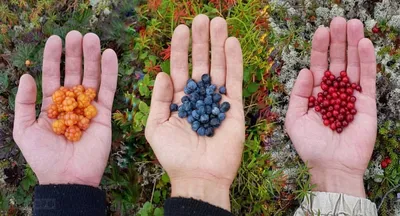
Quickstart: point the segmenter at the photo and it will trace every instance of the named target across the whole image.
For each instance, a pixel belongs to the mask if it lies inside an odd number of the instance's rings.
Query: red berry
[[[346,116],[346,119],[348,123],[353,121],[354,120],[354,116],[350,114]]]
[[[344,119],[344,115],[343,114],[339,114],[337,117],[337,118],[339,121],[343,121]]]
[[[334,110],[335,110],[339,111],[340,109],[340,105],[336,104],[334,106]]]
[[[340,99],[344,101],[347,99],[347,95],[345,93],[341,93],[340,95]]]
[[[372,28],[372,32],[376,34],[380,32],[380,30],[376,25]]]
[[[334,108],[333,106],[329,106],[328,109],[329,112],[331,112],[335,109]]]
[[[323,93],[324,96],[327,96],[328,94],[327,90],[326,92],[325,90]]]
[[[323,93],[321,92],[320,91],[317,95],[317,97],[323,97]]]
[[[310,102],[308,104],[309,108],[310,108],[314,107],[314,103]]]
[[[328,118],[331,118],[332,116],[332,112],[327,112],[326,114]]]
[[[346,92],[348,95],[352,95],[353,93],[353,89],[352,88],[348,88],[347,87]]]
[[[321,111],[320,111],[322,115],[325,115],[327,113],[326,109],[321,109]]]
[[[333,110],[332,114],[334,115],[332,116],[336,116],[335,117],[339,115],[339,111],[335,110]]]
[[[391,162],[391,159],[390,158],[386,158],[387,165],[388,164],[392,163]]]
[[[331,99],[330,102],[331,106],[332,105],[336,104],[336,100],[335,99]]]
[[[345,93],[346,89],[344,88],[340,88],[339,92],[340,90],[340,93]]]
[[[326,120],[323,121],[323,124],[326,126],[330,125],[330,121],[326,119]]]
[[[336,90],[334,87],[329,87],[328,89],[328,93],[331,94],[337,91]]]
[[[356,83],[352,83],[351,86],[353,89],[356,89],[357,85]]]
[[[354,115],[357,113],[357,110],[355,109],[351,109],[350,112],[353,116]]]
[[[340,108],[339,113],[341,114],[345,114],[346,113],[346,109],[344,108]]]
[[[318,97],[317,100],[318,103],[322,103],[324,99],[323,99],[322,95],[321,97]]]
[[[330,124],[330,128],[333,130],[336,130],[336,124],[334,122]]]
[[[341,105],[340,103],[341,107],[346,107],[347,105],[346,101],[341,101]]]
[[[341,77],[337,77],[336,80],[338,82],[342,81],[342,78]]]
[[[310,96],[309,98],[309,102],[310,102],[314,103],[315,101],[315,97],[314,96]]]
[[[316,112],[320,112],[321,111],[321,107],[319,106],[315,106],[315,110]]]
[[[332,98],[332,96],[328,94],[326,97],[326,99],[331,100]]]
[[[338,122],[335,122],[337,128],[343,127],[342,126],[341,122],[337,121]]]
[[[351,87],[351,84],[350,83],[346,83],[346,87],[349,87],[347,88]]]
[[[336,132],[339,133],[340,133],[344,130],[343,129],[342,127],[338,127],[337,129],[336,127]]]
[[[349,80],[348,77],[343,77],[342,79],[342,83],[343,82],[348,84]]]
[[[323,103],[321,104],[322,107],[328,107],[329,105],[330,104],[328,100],[324,100]],[[323,105],[322,105],[323,104]]]
[[[354,109],[354,104],[350,102],[347,103],[347,108],[350,110]]]
[[[356,101],[356,97],[355,96],[351,96],[349,100],[350,102],[355,103]]]
[[[330,71],[327,71],[323,74],[327,77],[330,77],[332,75]]]
[[[329,78],[329,80],[334,81],[335,80],[335,76],[334,75],[330,75]]]
[[[332,95],[333,98],[337,98],[338,96],[339,95],[335,92],[333,92]]]
[[[340,105],[341,104],[341,100],[338,98],[337,100],[336,98],[335,104]]]
[[[348,122],[346,121],[342,121],[342,125],[343,127],[347,127],[348,126]]]
[[[336,88],[339,87],[339,82],[335,81],[334,81],[332,85],[334,85],[332,86]]]
[[[328,80],[328,78],[324,76],[322,79],[323,83],[324,82]]]
[[[335,118],[334,117],[330,117],[329,120],[330,122],[334,122],[335,120]]]
[[[341,71],[340,74],[341,77],[347,77],[347,75],[346,71]]]
[[[322,115],[322,119],[325,120],[329,119],[328,118],[327,115]]]
[[[325,91],[328,90],[329,87],[327,87],[329,86],[324,83],[321,84],[321,89]]]
[[[384,170],[388,165],[386,161],[382,161],[381,164],[381,166]]]
[[[331,80],[327,80],[325,83],[329,86],[333,85],[332,84],[332,81]]]
[[[346,83],[342,81],[340,83],[339,81],[339,86],[342,87],[346,87]]]
[[[357,85],[356,88],[357,91],[361,92],[362,90],[361,86],[359,85]]]

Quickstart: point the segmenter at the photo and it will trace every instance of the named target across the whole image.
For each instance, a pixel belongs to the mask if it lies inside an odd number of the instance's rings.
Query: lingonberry
[[[346,120],[348,123],[353,121],[354,120],[354,116],[350,114],[346,116]]]
[[[356,89],[357,85],[356,83],[352,83],[351,86],[353,89]]]
[[[321,111],[320,111],[322,115],[325,115],[327,113],[326,109],[321,109]]]
[[[335,120],[335,118],[334,117],[330,117],[329,120],[330,122],[334,122]]]
[[[346,87],[349,81],[348,77],[343,77],[342,80],[342,82],[346,83]]]
[[[332,81],[331,80],[327,80],[325,83],[329,86],[333,85],[332,84]]]
[[[344,88],[340,88],[339,91],[341,93],[345,93],[346,91],[346,89]]]
[[[339,113],[342,114],[346,114],[346,109],[344,108],[340,108]]]
[[[332,130],[336,130],[336,126],[335,122],[334,122],[330,124],[330,127]]]
[[[322,115],[322,119],[325,120],[329,119],[328,118],[326,115]]]
[[[329,80],[334,81],[335,80],[335,76],[334,75],[330,75],[329,78]]]
[[[323,121],[323,124],[326,126],[330,125],[330,121],[327,119]]]
[[[353,109],[350,110],[350,114],[355,115],[357,112],[357,110],[353,108]]]
[[[60,135],[64,134],[67,127],[64,122],[64,120],[60,119],[62,120],[57,120],[52,123],[52,128],[54,132],[55,133],[59,135]]]
[[[356,88],[357,91],[361,92],[362,90],[361,86],[359,85],[357,85]]]
[[[323,100],[324,100],[322,96],[320,97],[319,98],[318,96],[317,101],[319,104],[323,102]]]
[[[345,117],[344,116],[343,114],[339,114],[337,117],[337,118],[339,121],[343,121]]]
[[[65,133],[65,137],[70,141],[74,142],[79,141],[82,135],[82,132],[78,126],[72,125],[74,126],[70,126],[66,129]]]
[[[323,107],[328,107],[330,103],[329,102],[328,100],[324,100],[322,104],[320,105]]]
[[[338,82],[342,81],[342,78],[341,77],[337,77],[336,80]]]
[[[343,122],[342,120],[342,125],[343,127],[347,127],[348,126],[348,122],[344,120]]]
[[[333,98],[338,98],[338,94],[335,92],[333,92],[332,95]]]
[[[352,95],[353,94],[353,90],[350,86],[349,88],[346,88],[346,92],[348,95]]]
[[[335,124],[336,122],[336,128],[338,128],[342,127],[342,125],[340,121],[336,121]]]
[[[380,32],[380,30],[376,25],[372,28],[372,32],[376,34]]]
[[[332,116],[332,112],[327,112],[326,114],[328,118],[331,118]]]
[[[339,111],[340,109],[340,105],[336,104],[334,106],[334,110]]]
[[[315,105],[315,110],[316,112],[320,112],[321,111],[321,107],[317,105],[316,107]]]
[[[326,99],[331,100],[332,98],[332,96],[328,94],[326,97]]]
[[[332,86],[336,88],[339,87],[339,82],[335,81],[334,81],[332,85]]]
[[[351,96],[349,100],[347,100],[353,103],[357,102],[356,101],[356,97],[355,96]]]
[[[350,110],[354,108],[354,103],[348,102],[347,104],[347,108]]]
[[[341,77],[347,77],[347,75],[346,71],[341,71],[340,74]]]
[[[337,129],[336,127],[336,132],[339,133],[340,133],[344,130],[343,129],[342,127],[338,127]]]
[[[309,102],[310,102],[314,103],[315,101],[315,97],[314,96],[310,96],[309,98]]]
[[[324,75],[326,76],[324,77],[329,77],[333,74],[329,71],[325,71]]]
[[[339,115],[339,111],[335,110],[333,110],[332,113],[333,116],[337,117]]]
[[[325,82],[329,79],[328,78],[324,76],[322,79],[323,82]]]
[[[381,167],[384,169],[389,165],[387,163],[384,159],[381,163]]]
[[[334,87],[329,87],[328,89],[328,93],[331,94],[337,91],[336,90]]]
[[[317,97],[323,97],[323,93],[321,92],[320,91],[317,95]]]
[[[47,112],[47,116],[51,119],[56,119],[59,113],[58,112],[58,108],[56,104],[51,104],[48,109]]]
[[[329,106],[328,109],[329,112],[331,112],[335,109],[334,108],[333,106]]]
[[[321,89],[325,91],[327,91],[329,89],[328,85],[327,85],[324,83],[321,84]]]
[[[341,93],[340,95],[340,99],[343,101],[345,101],[347,99],[347,95],[345,93]]]

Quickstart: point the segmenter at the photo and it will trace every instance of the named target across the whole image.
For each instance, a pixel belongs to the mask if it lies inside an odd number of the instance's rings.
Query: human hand
[[[303,161],[307,162],[310,168],[312,183],[317,185],[315,190],[320,191],[341,193],[361,197],[365,197],[363,182],[363,176],[370,160],[376,138],[377,128],[376,89],[376,62],[373,45],[369,39],[364,38],[363,24],[358,20],[351,20],[347,22],[344,18],[338,17],[331,20],[330,31],[324,27],[320,27],[316,32],[312,41],[311,64],[310,70],[304,68],[299,74],[291,95],[289,107],[285,123],[287,131],[296,149]],[[329,70],[337,77],[341,71],[346,70],[351,82],[359,83],[362,88],[362,93],[355,91],[354,95],[357,99],[355,104],[357,111],[353,121],[339,134],[323,124],[320,114],[313,109],[308,109],[308,97],[312,95],[315,97],[320,90],[320,85],[324,72],[328,70],[328,47],[330,59]]]
[[[192,53],[193,67],[192,78],[198,82],[203,74],[210,74],[213,83],[220,87],[226,85],[227,94],[222,96],[222,101],[227,101],[231,104],[231,108],[226,114],[226,119],[216,131],[213,137],[198,136],[191,128],[186,119],[180,119],[176,113],[170,113],[170,103],[181,104],[181,99],[184,94],[183,90],[188,78],[188,52],[190,36],[189,28],[182,24],[176,28],[172,37],[171,54],[171,78],[164,73],[159,73],[156,79],[152,97],[150,114],[146,126],[146,137],[161,164],[168,174],[171,180],[173,197],[190,197],[202,200],[230,211],[229,189],[235,177],[241,161],[242,150],[245,137],[244,114],[242,100],[242,84],[243,74],[242,55],[239,42],[235,37],[227,38],[227,25],[225,20],[221,18],[215,18],[210,22],[207,16],[199,15],[193,20],[192,31]],[[211,35],[211,70],[209,60],[209,35]]]
[[[52,102],[52,95],[60,86],[60,68],[62,49],[62,40],[57,36],[51,36],[47,41],[44,52],[42,82],[43,96],[41,112],[37,120],[35,111],[36,93],[36,85],[34,79],[29,75],[23,75],[20,80],[15,107],[15,117],[13,135],[25,158],[37,176],[40,184],[79,184],[97,187],[101,179],[109,156],[111,145],[111,111],[117,82],[118,64],[117,56],[113,50],[105,50],[101,58],[100,41],[98,36],[92,33],[87,34],[83,37],[78,31],[72,31],[67,34],[66,39],[65,79],[64,83],[67,88],[80,84],[86,87],[91,87],[98,90],[98,100],[91,103],[99,110],[97,116],[91,120],[90,127],[83,134],[81,139],[77,142],[70,142],[63,136],[56,135],[52,129],[52,120],[47,117],[47,108]],[[82,81],[82,53],[84,58],[84,72]]]

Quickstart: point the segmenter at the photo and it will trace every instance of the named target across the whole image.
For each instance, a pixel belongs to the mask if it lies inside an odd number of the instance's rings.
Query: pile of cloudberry
[[[185,95],[181,99],[182,104],[179,106],[176,104],[171,104],[170,107],[171,112],[178,111],[178,116],[181,118],[187,118],[187,120],[191,125],[192,130],[196,132],[200,136],[205,136],[212,137],[214,134],[214,130],[219,127],[226,116],[225,114],[230,108],[230,102],[224,102],[220,104],[222,98],[222,94],[226,94],[226,88],[223,86],[219,88],[219,94],[217,91],[217,86],[211,83],[211,77],[207,74],[203,74],[200,81],[196,83],[193,79],[189,79],[184,90]]]
[[[356,97],[352,94],[354,94],[354,90],[361,92],[361,86],[355,83],[350,83],[349,77],[347,75],[346,71],[340,72],[340,76],[336,77],[329,71],[325,71],[320,87],[323,90],[317,94],[317,98],[310,96],[308,101],[309,101],[308,107],[310,108],[314,107],[315,111],[320,113],[322,116],[323,124],[330,127],[334,131],[341,133],[345,127],[346,127],[353,121],[357,111],[355,107]]]
[[[91,103],[96,96],[96,92],[94,89],[90,88],[85,89],[82,85],[77,85],[71,89],[65,88],[67,87],[62,87],[54,92],[52,96],[53,103],[48,107],[47,114],[50,119],[57,119],[52,123],[52,127],[54,132],[59,135],[64,135],[68,140],[73,141],[79,141],[82,135],[82,131],[86,130],[89,126],[91,119],[95,117],[97,113],[97,109]]]

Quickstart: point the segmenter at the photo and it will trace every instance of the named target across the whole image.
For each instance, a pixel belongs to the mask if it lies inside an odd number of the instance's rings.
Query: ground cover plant
[[[396,197],[400,190],[400,168],[399,164],[400,138],[400,7],[399,1],[381,0],[368,1],[364,0],[291,0],[287,1],[275,0],[202,0],[198,1],[180,0],[62,0],[10,0],[0,2],[0,211],[1,215],[31,215],[33,188],[38,181],[12,139],[12,126],[15,95],[19,77],[26,72],[32,74],[38,82],[38,108],[41,103],[41,74],[42,56],[45,40],[54,33],[64,39],[67,32],[77,30],[83,33],[92,32],[99,34],[103,47],[113,48],[119,56],[119,78],[113,113],[113,141],[112,152],[101,186],[107,193],[108,215],[163,215],[163,203],[170,193],[169,177],[162,169],[144,137],[144,131],[149,111],[150,99],[156,74],[161,71],[169,73],[170,41],[174,27],[182,23],[190,25],[195,15],[202,13],[211,17],[222,16],[227,20],[230,35],[236,36],[241,42],[244,60],[244,94],[246,122],[246,139],[242,164],[231,190],[232,210],[236,215],[290,215],[298,206],[302,199],[313,186],[309,182],[308,170],[296,153],[283,127],[290,92],[298,72],[309,64],[312,35],[319,25],[327,26],[334,16],[359,19],[365,24],[365,35],[373,41],[377,55],[377,69],[378,137],[368,170],[365,174],[365,186],[369,198],[377,204],[379,215],[400,215],[400,205]]]

